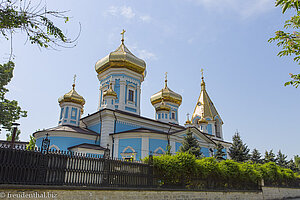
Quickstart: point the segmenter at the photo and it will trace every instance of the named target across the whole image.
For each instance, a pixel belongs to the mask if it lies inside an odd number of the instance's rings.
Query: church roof
[[[167,134],[167,132],[160,131],[152,129],[146,128],[142,128],[144,127],[140,128],[129,130],[116,133],[111,133],[110,135],[120,134],[124,133],[135,132],[150,133],[165,134]]]
[[[95,69],[98,74],[102,73],[108,69],[111,68],[126,68],[135,72],[144,76],[145,78],[145,73],[146,65],[145,61],[141,59],[136,57],[135,55],[131,53],[124,43],[124,39],[122,39],[122,42],[120,46],[114,51],[110,53],[110,54],[96,62],[95,67]]]
[[[204,119],[208,117],[214,120],[216,116],[218,116],[222,124],[223,122],[220,116],[217,111],[206,90],[205,86],[204,77],[202,77],[201,86],[201,90],[200,95],[193,113],[192,118],[192,122],[194,118],[198,116],[199,117]]]
[[[185,129],[185,127],[177,124],[172,123],[168,123],[160,121],[145,117],[132,113],[126,112],[127,111],[123,111],[116,109],[114,110],[106,108],[104,109],[102,109],[92,114],[86,116],[80,119],[83,120],[97,114],[101,112],[103,112],[107,110],[118,113],[130,116],[141,119],[150,121],[156,123],[162,124],[170,126],[177,128]]]
[[[82,127],[78,127],[70,125],[62,125],[55,127],[51,128],[38,131],[37,130],[34,134],[38,132],[43,132],[47,131],[45,132],[61,131],[70,132],[86,134],[91,135],[99,135],[99,134],[93,131]]]
[[[95,144],[83,143],[81,144],[80,144],[73,146],[69,147],[68,150],[70,150],[74,148],[83,148],[87,149],[100,150],[106,150],[106,148],[100,146]]]

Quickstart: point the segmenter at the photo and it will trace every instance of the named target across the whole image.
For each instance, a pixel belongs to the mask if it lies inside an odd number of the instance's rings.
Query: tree
[[[281,47],[282,49],[278,54],[279,57],[286,56],[294,56],[293,60],[299,64],[300,64],[300,32],[298,31],[300,27],[300,13],[299,8],[300,4],[298,0],[276,0],[276,6],[280,6],[282,7],[282,11],[283,15],[285,13],[287,9],[291,9],[295,11],[295,15],[290,18],[292,19],[287,20],[284,25],[284,29],[288,29],[288,33],[281,30],[275,32],[275,37],[269,39],[268,41],[271,42],[277,41],[277,46]],[[285,87],[287,85],[292,85],[297,88],[299,86],[300,82],[300,74],[294,74],[290,73],[291,80],[285,83]],[[296,31],[291,31],[293,29]]]
[[[282,153],[280,149],[279,151],[276,158],[276,164],[282,167],[287,167],[288,161],[286,160],[287,156]]]
[[[224,148],[222,144],[221,143],[217,143],[216,150],[216,152],[214,156],[217,160],[225,160],[224,156],[225,158],[225,152],[223,150]]]
[[[202,155],[201,148],[197,140],[192,134],[190,131],[189,131],[186,136],[185,136],[181,147],[180,148],[180,152],[187,152],[196,156],[196,157],[200,157]]]
[[[291,169],[293,172],[297,172],[298,170],[296,166],[294,161],[292,160],[294,159],[290,159],[290,161],[288,161],[287,168]]]
[[[17,101],[13,100],[9,100],[5,98],[5,94],[9,91],[5,86],[10,82],[13,76],[14,63],[10,61],[6,64],[0,65],[0,124],[3,128],[7,130],[11,130],[12,121],[13,122],[17,120],[21,117],[25,117],[27,116],[27,112],[26,111],[22,111]]]
[[[60,28],[57,27],[50,18],[62,19],[66,22],[70,19],[64,15],[65,12],[47,10],[45,6],[41,6],[40,3],[34,6],[31,1],[13,0],[15,1],[7,0],[2,0],[0,3],[0,39],[2,35],[6,39],[12,42],[13,34],[20,30],[27,35],[27,40],[31,43],[45,48],[58,46],[67,47],[71,47],[75,46],[74,42],[78,39],[76,37],[73,41],[67,38]],[[9,100],[5,98],[5,94],[9,91],[5,87],[11,80],[13,76],[13,72],[15,65],[11,60],[13,52],[11,45],[10,56],[6,64],[0,64],[0,124],[4,129],[9,130],[11,129],[11,123],[14,122],[22,117],[26,117],[27,113],[21,109],[16,100]]]
[[[253,149],[253,150],[250,157],[251,161],[253,161],[255,163],[261,163],[262,161],[260,152],[256,149]]]
[[[296,155],[295,157],[294,155],[294,160],[295,164],[299,171],[300,171],[300,156]]]
[[[239,162],[243,162],[248,160],[250,158],[249,153],[250,150],[246,144],[244,144],[239,134],[239,132],[236,132],[233,137],[233,143],[231,147],[229,149],[229,154],[231,158],[232,159]]]
[[[28,145],[27,145],[26,149],[30,150],[34,150],[36,143],[36,138],[31,135],[30,136],[30,140]]]
[[[274,155],[273,150],[270,150],[270,152],[266,151],[265,152],[264,161],[265,163],[272,162],[276,162],[275,153]]]
[[[12,139],[13,128],[12,130],[11,128],[11,132],[6,134],[7,139],[6,137],[6,139],[7,141],[11,141]],[[20,141],[20,138],[19,137],[21,133],[22,132],[18,129],[16,132],[15,141]]]

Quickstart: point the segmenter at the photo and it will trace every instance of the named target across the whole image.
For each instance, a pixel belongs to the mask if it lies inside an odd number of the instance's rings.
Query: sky
[[[99,100],[99,83],[94,66],[97,61],[116,49],[120,44],[122,28],[126,30],[125,37],[125,44],[134,55],[145,60],[147,75],[142,85],[141,108],[141,116],[154,118],[154,109],[150,102],[150,97],[164,87],[164,73],[168,71],[168,87],[183,96],[183,101],[179,111],[179,121],[182,126],[186,120],[186,113],[192,114],[200,93],[201,69],[203,67],[207,91],[224,122],[223,133],[225,141],[232,141],[232,136],[238,130],[243,141],[252,149],[256,148],[262,153],[272,149],[276,153],[280,150],[291,158],[300,153],[299,104],[300,90],[290,86],[285,87],[284,83],[289,80],[289,73],[299,73],[299,66],[293,62],[291,57],[280,58],[276,55],[280,50],[275,43],[268,43],[268,39],[273,36],[275,31],[282,29],[283,24],[293,13],[281,14],[281,9],[274,6],[274,0],[253,0],[249,1],[235,0],[168,0],[160,1],[148,0],[140,1],[136,0],[92,1],[51,0],[42,2],[51,10],[67,11],[70,21],[66,23],[54,19],[69,38],[75,38],[80,33],[74,48],[41,49],[27,41],[24,33],[20,32],[13,35],[12,46],[16,66],[13,79],[8,86],[9,91],[6,98],[17,100],[22,108],[28,111],[28,117],[19,120],[22,141],[28,141],[31,134],[37,130],[57,126],[59,114],[58,98],[71,90],[74,73],[77,77],[75,90],[86,99],[83,116],[97,111]],[[10,50],[10,42],[0,37],[0,63],[7,61]],[[5,132],[1,131],[0,139],[5,139]]]

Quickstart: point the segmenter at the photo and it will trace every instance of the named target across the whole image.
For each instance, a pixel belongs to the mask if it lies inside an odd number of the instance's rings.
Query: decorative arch
[[[125,148],[124,149],[121,154],[122,158],[123,159],[128,160],[128,159],[132,160],[136,160],[136,157],[137,153],[134,148],[130,147],[132,146],[128,146]]]
[[[160,156],[166,153],[165,152],[161,147],[158,147],[158,148],[154,150],[153,155],[156,156]]]
[[[59,147],[53,144],[50,146],[49,145],[49,150],[51,150],[53,148],[57,151],[61,150],[59,148]]]

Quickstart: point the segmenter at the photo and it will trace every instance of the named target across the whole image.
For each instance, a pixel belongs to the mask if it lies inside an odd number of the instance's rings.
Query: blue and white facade
[[[85,101],[75,90],[75,83],[73,89],[59,99],[59,104],[61,108],[57,127],[35,132],[34,135],[37,140],[36,145],[40,148],[43,137],[44,139],[47,133],[51,143],[49,149],[78,152],[103,155],[105,149],[109,148],[111,157],[118,158],[139,160],[145,158],[150,154],[157,155],[165,154],[168,144],[171,148],[171,153],[175,154],[179,150],[184,137],[188,132],[192,132],[199,142],[203,155],[207,157],[213,156],[215,149],[217,143],[222,143],[227,157],[227,151],[231,144],[223,140],[222,126],[223,122],[207,94],[203,77],[202,79],[200,96],[190,122],[189,118],[183,126],[178,123],[179,110],[182,100],[182,96],[174,92],[167,86],[167,77],[165,81],[165,87],[151,97],[151,102],[155,110],[155,115],[154,119],[147,118],[140,115],[140,104],[142,83],[146,75],[146,63],[132,54],[125,45],[122,38],[122,43],[117,49],[98,61],[95,66],[99,83],[99,104],[98,109],[95,113],[81,118]]]

